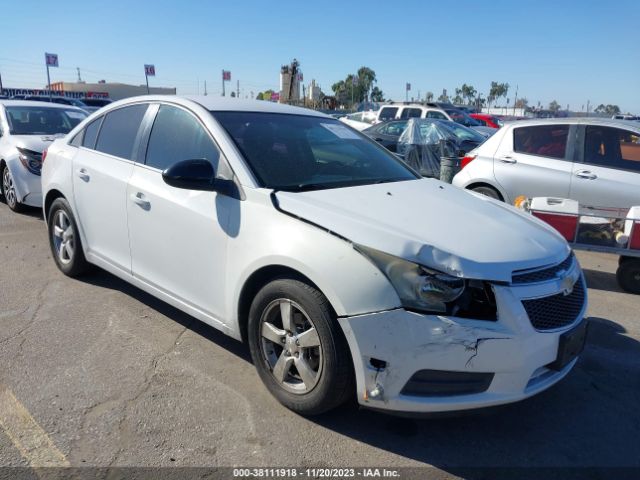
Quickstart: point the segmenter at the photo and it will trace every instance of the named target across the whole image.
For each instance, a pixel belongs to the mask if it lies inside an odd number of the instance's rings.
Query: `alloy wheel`
[[[315,326],[309,316],[300,305],[288,299],[282,298],[271,302],[263,312],[260,323],[260,337],[261,352],[274,378],[282,388],[292,393],[299,394],[306,394],[316,386],[321,376],[323,361],[322,347]]]
[[[73,226],[67,214],[64,210],[61,209],[56,211],[53,224],[53,242],[55,251],[60,262],[65,265],[70,263],[73,259],[75,248],[75,234]]]
[[[17,199],[14,182],[8,167],[5,166],[3,174],[3,191],[6,201],[10,208],[14,209],[17,203]]]

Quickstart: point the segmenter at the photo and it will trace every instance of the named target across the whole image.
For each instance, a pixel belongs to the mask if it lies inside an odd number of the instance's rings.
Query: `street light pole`
[[[48,93],[48,94],[50,101],[52,96],[51,91],[51,85],[50,78],[49,65],[47,61],[46,68],[47,69]]]

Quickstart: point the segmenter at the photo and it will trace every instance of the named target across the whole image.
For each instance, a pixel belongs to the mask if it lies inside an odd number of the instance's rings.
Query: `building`
[[[302,75],[299,70],[299,63],[295,58],[290,65],[284,65],[281,67],[280,78],[280,82],[279,103],[298,103],[300,100],[300,83],[302,79]]]
[[[62,94],[80,94],[79,97],[89,97],[106,96],[114,100],[118,100],[134,96],[150,94],[172,95],[176,95],[176,88],[158,87],[149,87],[148,93],[146,85],[132,85],[114,82],[100,82],[96,83],[74,82],[58,82],[50,84],[53,92],[58,92]]]
[[[321,89],[316,83],[313,79],[308,89],[308,99],[314,103],[320,101],[322,93]]]

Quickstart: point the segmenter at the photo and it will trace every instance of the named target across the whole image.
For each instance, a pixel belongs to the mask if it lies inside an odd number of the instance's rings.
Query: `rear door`
[[[595,125],[580,126],[578,157],[581,161],[574,163],[570,197],[585,205],[624,208],[640,205],[640,132],[626,129]]]
[[[139,132],[142,119],[148,106],[147,104],[136,104],[111,111],[95,120],[85,128],[82,143],[73,160],[73,182],[75,206],[86,241],[85,247],[89,253],[112,265],[130,273],[131,267],[127,221],[126,188],[134,167],[134,155],[140,140]]]
[[[494,156],[494,176],[507,195],[505,201],[512,203],[517,196],[524,195],[530,197],[553,197],[568,198],[570,190],[573,163],[572,159],[575,149],[576,126],[568,124],[544,124],[515,127],[505,135]]]

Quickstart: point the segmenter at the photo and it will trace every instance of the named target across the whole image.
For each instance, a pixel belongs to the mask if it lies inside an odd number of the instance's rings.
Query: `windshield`
[[[9,132],[14,135],[60,134],[66,134],[87,117],[86,113],[81,111],[62,108],[31,106],[6,106],[7,120],[9,124]]]
[[[483,126],[480,122],[474,119],[464,112],[459,110],[446,110],[449,115],[455,122],[468,127],[477,126]]]
[[[263,187],[281,190],[294,191],[316,190],[368,184],[413,180],[419,178],[397,158],[371,140],[340,122],[329,118],[285,114],[225,111],[212,113],[230,135],[244,156],[247,163]]]

